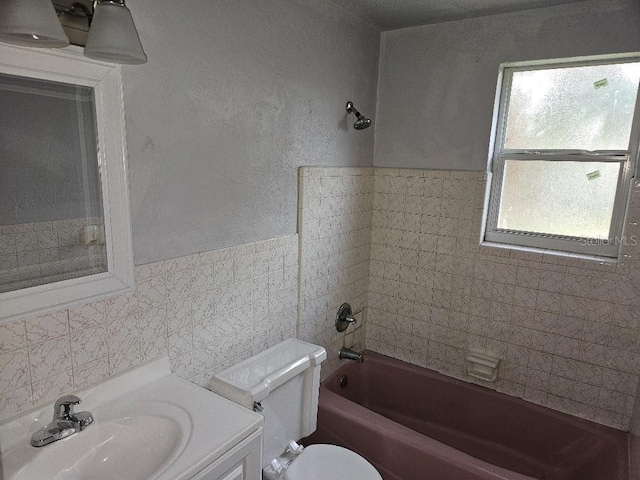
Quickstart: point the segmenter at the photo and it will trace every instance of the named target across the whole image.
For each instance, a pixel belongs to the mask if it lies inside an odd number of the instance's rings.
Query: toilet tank
[[[326,359],[326,350],[322,347],[295,339],[289,339],[214,376],[209,386],[212,391],[248,408],[253,409],[255,404],[260,404],[264,418],[264,430],[263,461],[265,465],[282,453],[289,440],[297,440],[311,434],[316,428],[321,362]]]

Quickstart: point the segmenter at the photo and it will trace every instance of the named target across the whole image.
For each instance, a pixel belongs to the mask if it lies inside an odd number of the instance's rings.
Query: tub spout
[[[343,359],[354,360],[360,363],[364,362],[364,353],[359,353],[351,349],[344,347],[342,347],[339,352],[339,359]]]

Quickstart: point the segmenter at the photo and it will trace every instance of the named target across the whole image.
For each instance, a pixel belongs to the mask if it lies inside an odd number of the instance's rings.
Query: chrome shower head
[[[370,119],[362,117],[354,123],[354,128],[357,130],[363,130],[371,126],[372,122]]]
[[[356,115],[357,119],[353,126],[357,130],[363,130],[371,126],[372,122],[371,120],[363,116],[360,112],[356,110],[352,102],[350,100],[346,105],[347,114],[352,113]]]

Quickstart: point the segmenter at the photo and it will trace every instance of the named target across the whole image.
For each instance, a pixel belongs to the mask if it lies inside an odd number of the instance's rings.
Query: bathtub
[[[359,453],[375,465],[385,480],[628,480],[628,457],[627,438],[625,433],[464,382],[372,352],[366,352],[364,364],[350,362],[321,384],[317,432],[303,440],[303,444],[328,443],[343,446]],[[339,383],[345,374],[349,380],[343,389]]]

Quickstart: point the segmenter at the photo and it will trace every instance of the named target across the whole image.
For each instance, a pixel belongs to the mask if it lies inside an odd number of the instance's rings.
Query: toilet
[[[295,339],[289,339],[216,375],[211,379],[210,390],[246,407],[261,413],[264,417],[263,450],[263,478],[269,480],[334,480],[340,478],[350,478],[360,480],[382,480],[381,476],[369,462],[359,455],[347,449],[332,445],[312,445],[304,448],[294,442],[316,431],[321,362],[326,359],[326,351],[322,347]]]

